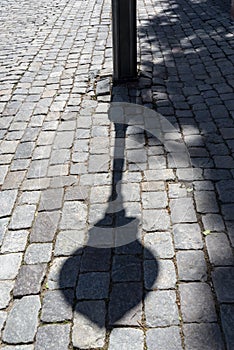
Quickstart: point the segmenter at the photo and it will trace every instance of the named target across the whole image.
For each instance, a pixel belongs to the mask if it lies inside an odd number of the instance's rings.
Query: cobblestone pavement
[[[6,350],[65,350],[69,349],[142,350],[234,350],[234,262],[233,257],[234,235],[234,68],[234,26],[224,5],[217,6],[210,0],[138,0],[138,58],[140,77],[137,83],[111,87],[112,63],[111,18],[111,0],[30,0],[0,0],[0,114],[0,202],[0,315],[1,349]],[[126,131],[125,159],[122,177],[122,194],[125,214],[116,218],[125,223],[134,217],[138,240],[116,248],[98,248],[85,246],[97,223],[103,218],[113,220],[112,216],[105,216],[111,191],[115,134],[114,125],[107,115],[111,101],[143,105],[148,110],[153,109],[165,117],[173,128],[166,135],[166,140],[171,147],[172,153],[151,133],[141,129],[138,117],[135,126],[129,126]],[[175,148],[177,139],[187,147],[189,159]],[[123,125],[119,137],[123,147],[125,134]]]

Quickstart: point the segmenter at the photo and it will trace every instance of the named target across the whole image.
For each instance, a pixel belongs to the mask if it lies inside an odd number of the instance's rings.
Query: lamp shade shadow
[[[107,235],[111,232],[117,240],[123,236],[128,237],[129,243],[111,248],[104,248],[89,246],[89,240],[85,248],[80,248],[70,257],[65,262],[60,272],[59,286],[63,292],[66,303],[74,303],[75,311],[81,314],[95,324],[100,328],[108,328],[114,325],[137,325],[141,322],[142,302],[155,282],[158,274],[158,262],[148,248],[144,248],[137,236],[139,222],[138,219],[131,217],[121,217],[121,222],[127,224],[116,228],[110,226],[105,228]],[[143,274],[145,257],[151,261],[151,271],[147,273],[147,290],[144,291],[144,278]],[[98,233],[100,227],[94,226],[89,232],[91,244]],[[74,300],[71,299],[71,294],[66,291],[72,287]],[[104,227],[101,227],[101,236],[104,231]],[[103,220],[100,220],[98,224],[103,224]]]

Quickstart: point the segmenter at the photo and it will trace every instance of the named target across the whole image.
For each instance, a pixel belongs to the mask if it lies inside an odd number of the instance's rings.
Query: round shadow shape
[[[158,271],[158,264],[156,259],[149,249],[142,246],[141,242],[137,239],[139,222],[136,218],[127,217],[118,214],[114,224],[106,220],[106,216],[95,225],[89,232],[89,239],[86,246],[75,251],[74,255],[68,258],[63,265],[60,272],[59,281],[59,286],[63,292],[66,302],[71,304],[71,298],[67,298],[66,289],[73,289],[75,311],[79,313],[101,328],[105,327],[108,328],[114,325],[140,325],[137,323],[141,320],[142,306],[142,302],[145,298],[157,279]],[[145,258],[154,262],[152,265],[152,270],[147,272],[147,291],[144,287],[144,276],[143,274]],[[93,246],[93,242],[97,242],[98,232],[102,234],[100,247]],[[103,247],[103,233],[106,231],[108,239],[107,247]],[[111,247],[109,237],[112,237],[116,244]],[[121,242],[128,242],[122,245]],[[108,222],[109,226],[105,226]]]

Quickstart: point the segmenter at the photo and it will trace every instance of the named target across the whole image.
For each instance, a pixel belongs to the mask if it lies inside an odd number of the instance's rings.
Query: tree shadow
[[[222,322],[223,337],[226,341],[228,349],[233,347],[233,331],[234,323],[233,318],[234,284],[233,252],[234,240],[234,221],[233,217],[234,207],[234,162],[233,158],[234,146],[233,142],[234,114],[233,92],[234,88],[233,51],[233,23],[230,18],[230,2],[219,2],[215,0],[199,1],[169,0],[161,3],[161,9],[155,4],[156,10],[149,8],[147,17],[139,12],[139,40],[141,49],[140,58],[140,73],[138,97],[141,102],[165,116],[177,129],[183,135],[194,170],[193,176],[180,176],[177,171],[178,180],[193,184],[198,195],[195,199],[196,208],[203,230],[210,230],[212,234],[203,238],[208,248],[209,261],[208,284],[214,287],[217,313]],[[225,347],[221,338],[214,345],[214,349],[221,349]],[[209,209],[211,194],[218,207]],[[205,203],[204,207],[199,206],[199,201]]]

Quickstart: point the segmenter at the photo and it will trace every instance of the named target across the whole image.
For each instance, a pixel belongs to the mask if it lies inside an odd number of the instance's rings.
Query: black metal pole
[[[137,48],[136,25],[136,0],[112,0],[112,21],[113,43],[113,65],[114,71],[113,78],[114,82],[119,82],[128,80],[132,80],[136,79],[137,75]]]

